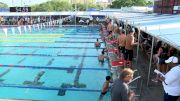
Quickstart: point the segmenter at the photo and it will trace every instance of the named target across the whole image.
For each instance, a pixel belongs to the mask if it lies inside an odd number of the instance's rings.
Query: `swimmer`
[[[102,50],[101,55],[98,56],[98,58],[99,62],[103,63],[104,62],[104,58],[106,58],[105,54],[104,56],[104,50],[103,52]]]
[[[106,76],[106,80],[103,85],[100,96],[99,95],[99,100],[101,100],[104,95],[108,92],[109,88],[110,84],[109,86],[111,79],[111,77],[110,76]]]
[[[101,44],[97,38],[96,44],[95,42],[95,46],[96,48],[101,46]]]

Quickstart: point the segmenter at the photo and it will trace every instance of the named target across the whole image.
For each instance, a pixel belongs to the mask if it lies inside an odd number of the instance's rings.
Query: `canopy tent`
[[[155,37],[159,38],[161,41],[161,37],[163,37],[162,40],[164,40],[164,35],[173,35],[173,34],[177,35],[177,33],[180,33],[180,15],[163,15],[151,14],[153,15],[147,14],[147,17],[145,14],[142,16],[132,17],[131,15],[126,18],[127,22],[128,22],[130,23],[128,24],[132,24],[132,23],[129,22],[134,22],[133,25],[140,28],[140,30],[142,30]],[[179,45],[180,47],[180,44],[178,44],[177,43],[179,43],[174,40],[169,40],[171,39],[170,37],[168,41],[168,39],[166,39],[166,42],[172,46],[173,46],[180,50]],[[176,38],[180,38],[180,37],[176,37]],[[123,17],[124,16],[120,17],[123,18]],[[175,43],[171,43],[174,42],[175,42]],[[177,44],[178,45],[174,45],[176,44]]]
[[[131,16],[123,16],[120,18],[118,19],[125,20],[128,24],[132,24],[133,21],[133,26],[134,26],[154,37],[153,38],[151,52],[150,62],[149,66],[148,77],[147,86],[149,83],[150,73],[152,58],[153,52],[154,38],[157,38],[162,41],[170,45],[171,46],[175,47],[176,49],[180,50],[180,40],[179,42],[180,36],[180,18],[179,20],[180,15],[159,15],[155,14],[149,15],[151,14],[140,15],[140,17],[138,13],[138,16],[134,15],[136,16],[129,15]],[[138,47],[139,49],[139,46]],[[138,58],[138,55],[137,56]]]

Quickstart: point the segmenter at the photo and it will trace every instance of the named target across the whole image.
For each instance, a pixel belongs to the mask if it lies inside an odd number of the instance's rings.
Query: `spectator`
[[[125,68],[125,70],[124,68],[120,74],[120,78],[115,80],[112,87],[111,96],[111,101],[131,101],[133,98],[135,94],[134,92],[129,89],[128,84],[133,78],[134,71],[129,68]]]
[[[162,81],[164,90],[164,101],[177,101],[178,97],[179,99],[180,93],[180,78],[179,80],[180,76],[180,65],[178,63],[178,58],[174,56],[171,56],[169,59],[165,60],[165,64],[166,63],[171,67],[173,68],[163,76],[159,74],[158,77],[158,79]]]

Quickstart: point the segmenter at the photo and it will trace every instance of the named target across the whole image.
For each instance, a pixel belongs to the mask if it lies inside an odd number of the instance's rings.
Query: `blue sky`
[[[1,0],[0,1],[1,2],[6,3],[9,7],[14,6],[21,6],[21,3],[22,5],[22,6],[27,5],[31,5],[40,3],[45,2],[50,0]],[[22,3],[20,2],[22,1]],[[12,4],[13,2],[13,6]]]

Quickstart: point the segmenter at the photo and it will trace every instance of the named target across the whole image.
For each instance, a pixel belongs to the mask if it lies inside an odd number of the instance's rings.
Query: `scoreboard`
[[[31,12],[31,7],[10,7],[10,12]]]

